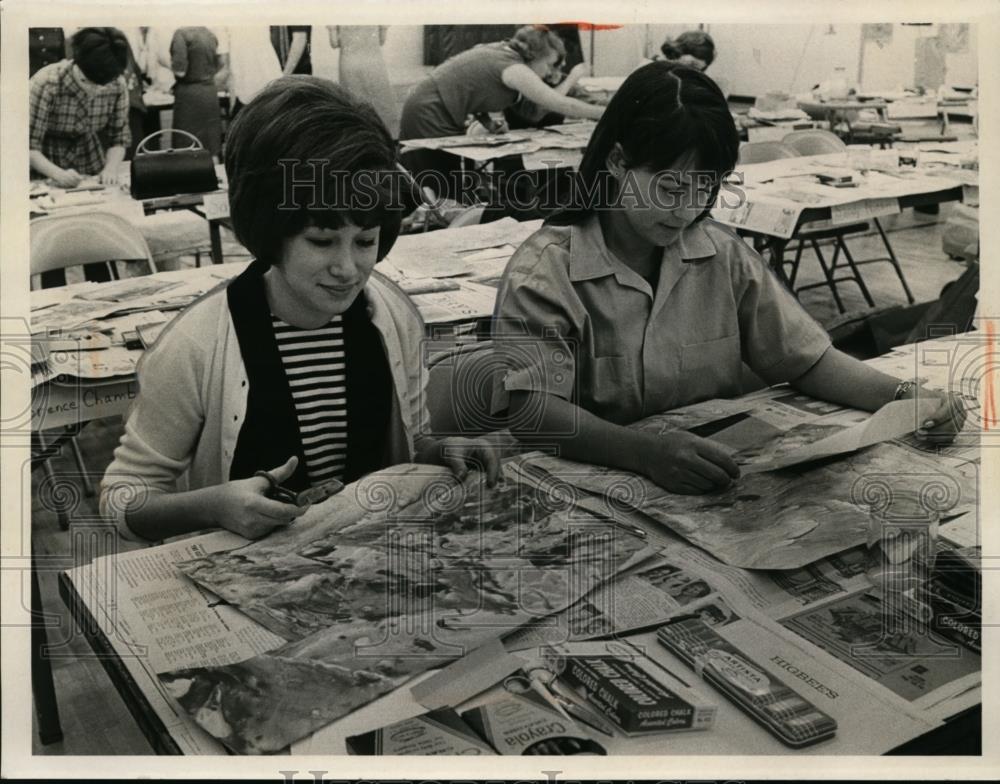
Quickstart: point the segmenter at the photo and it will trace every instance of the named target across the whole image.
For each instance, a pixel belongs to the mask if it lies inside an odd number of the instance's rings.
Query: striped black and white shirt
[[[272,323],[279,352],[291,393],[299,427],[309,480],[312,486],[329,479],[342,479],[346,463],[348,435],[348,419],[346,363],[343,322],[340,314],[320,329],[302,329],[292,326],[272,315]]]

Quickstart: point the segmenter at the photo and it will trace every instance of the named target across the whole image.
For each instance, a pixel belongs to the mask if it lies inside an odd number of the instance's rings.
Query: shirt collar
[[[619,273],[623,264],[613,257],[604,240],[597,214],[592,214],[581,223],[572,225],[569,276],[571,281],[581,281]],[[675,246],[665,249],[665,253],[675,251],[683,261],[692,261],[713,256],[718,252],[714,242],[706,231],[702,222],[697,222],[683,230]]]

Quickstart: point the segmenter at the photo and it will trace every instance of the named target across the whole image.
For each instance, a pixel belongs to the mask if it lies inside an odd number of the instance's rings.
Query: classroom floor
[[[57,590],[55,571],[40,574],[42,600],[45,613],[55,618],[59,624],[49,629],[49,645],[57,645],[62,656],[54,660],[53,668],[64,741],[44,747],[40,745],[34,732],[34,753],[68,755],[117,754],[148,754],[153,753],[86,642],[76,631]],[[949,259],[942,249],[942,233],[951,205],[942,205],[939,215],[923,215],[910,210],[883,222],[918,302],[936,299],[942,287],[963,273],[965,265]],[[72,536],[60,530],[55,513],[40,500],[37,491],[45,476],[39,470],[32,478],[32,516],[33,538],[38,556],[70,556]],[[120,420],[90,422],[78,439],[86,460],[88,472],[98,479],[109,462],[121,432]],[[905,297],[895,274],[889,264],[874,264],[862,268],[865,279],[878,305],[905,304]],[[818,288],[804,293],[801,300],[809,312],[826,326],[839,316],[826,288]],[[850,247],[858,260],[884,254],[880,239],[876,235],[851,238]],[[839,286],[848,309],[864,309],[864,303],[855,286],[845,283]],[[818,263],[806,253],[799,274],[801,283],[820,279]],[[55,472],[78,472],[68,449],[51,463]],[[76,517],[96,516],[96,499],[81,497]]]

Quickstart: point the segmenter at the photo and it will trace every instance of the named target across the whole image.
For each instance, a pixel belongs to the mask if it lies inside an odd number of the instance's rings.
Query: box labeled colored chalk
[[[706,730],[713,726],[718,706],[706,699],[661,668],[636,649],[609,651],[605,642],[580,645],[547,647],[543,653],[547,667],[556,673],[561,682],[569,686],[600,711],[627,735],[689,730]]]

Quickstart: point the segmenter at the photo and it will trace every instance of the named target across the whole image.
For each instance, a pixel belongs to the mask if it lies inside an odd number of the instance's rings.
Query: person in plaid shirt
[[[54,181],[58,186],[68,188],[77,186],[84,175],[97,175],[102,184],[111,185],[117,183],[118,171],[130,141],[128,118],[129,96],[123,74],[128,62],[129,45],[124,34],[115,28],[83,28],[72,37],[72,58],[43,67],[31,78],[29,102],[30,148],[30,164],[33,171]]]

